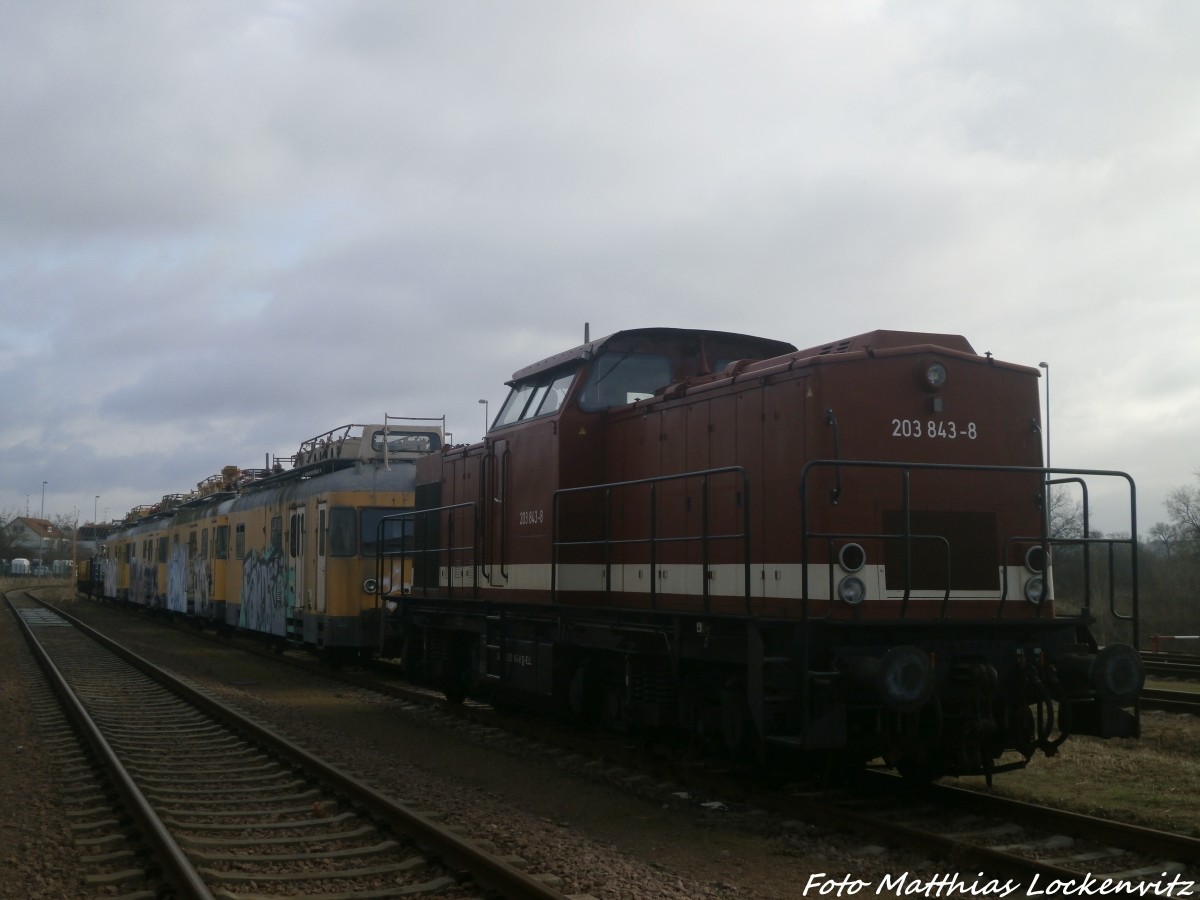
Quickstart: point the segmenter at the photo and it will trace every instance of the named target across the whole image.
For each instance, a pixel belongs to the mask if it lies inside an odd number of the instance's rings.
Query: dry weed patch
[[[1102,740],[1086,737],[1071,737],[1053,758],[1035,757],[1026,769],[996,777],[995,793],[1083,813],[1134,822],[1150,827],[1200,836],[1200,721],[1192,716],[1150,712],[1142,714],[1143,736],[1140,740]]]

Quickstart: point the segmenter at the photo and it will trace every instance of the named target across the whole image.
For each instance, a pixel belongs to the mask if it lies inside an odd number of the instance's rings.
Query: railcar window
[[[277,516],[271,518],[270,539],[270,547],[274,548],[277,552],[282,553],[283,549],[282,534],[282,517]]]
[[[228,547],[229,525],[221,525],[216,527],[215,540],[215,558],[220,559],[228,559]]]
[[[387,434],[387,453],[429,453],[440,448],[441,444],[438,434],[431,432],[419,432],[395,431],[388,429]],[[384,431],[380,430],[373,433],[371,446],[374,451],[381,452],[384,447]]]
[[[348,507],[335,507],[330,510],[329,525],[329,548],[331,556],[338,557],[353,556],[357,549],[357,538],[355,509]]]
[[[404,511],[393,508],[370,508],[361,510],[362,555],[373,556],[378,552],[380,545],[380,523],[386,516],[393,516]],[[394,519],[383,522],[382,544],[385,550],[391,552],[413,549],[413,524],[411,519],[398,520]]]
[[[209,531],[207,528],[201,531],[201,540],[200,555],[202,559],[208,559],[209,553]]]
[[[242,560],[245,555],[245,523],[236,524],[235,543],[235,559]]]
[[[158,539],[157,546],[157,563],[167,563],[168,553],[168,541],[165,536]]]
[[[593,363],[589,377],[580,396],[580,407],[587,411],[598,411],[609,407],[623,405],[651,397],[661,388],[671,383],[671,373],[669,357],[660,354],[605,353]]]

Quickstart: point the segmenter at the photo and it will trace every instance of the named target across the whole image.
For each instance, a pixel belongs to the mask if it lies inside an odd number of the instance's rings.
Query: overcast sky
[[[767,335],[804,347],[882,327],[957,333],[1008,362],[1050,364],[1053,464],[1129,471],[1138,482],[1140,532],[1167,518],[1161,502],[1171,487],[1194,484],[1200,449],[1200,3],[1182,2],[797,2],[329,2],[0,0],[0,511],[18,514],[45,514],[111,517],[192,486],[229,463],[251,468],[332,427],[394,415],[445,416],[457,440],[480,438],[485,398],[495,414],[513,370],[594,336],[645,325],[718,328]],[[1118,502],[1103,497],[1099,525],[1123,530]]]

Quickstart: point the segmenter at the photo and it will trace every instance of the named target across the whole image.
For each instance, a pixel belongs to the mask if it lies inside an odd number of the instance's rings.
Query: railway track
[[[1200,679],[1200,656],[1190,654],[1159,652],[1142,651],[1141,655],[1147,675],[1166,678],[1173,678],[1185,680],[1193,680]]]
[[[385,690],[411,699],[425,693],[427,701],[452,716],[465,715],[482,723],[488,743],[511,741],[518,745],[517,753],[547,755],[536,747],[537,740],[567,748],[563,755],[604,760],[593,771],[606,773],[616,783],[649,785],[655,782],[683,784],[687,788],[657,799],[687,798],[680,801],[714,810],[726,810],[731,818],[744,811],[750,821],[763,811],[783,817],[799,818],[840,833],[853,833],[946,864],[947,877],[959,872],[960,887],[1012,884],[1044,889],[1049,885],[1072,886],[1083,894],[1108,879],[1163,892],[1193,880],[1200,882],[1200,843],[1196,839],[1012,801],[959,788],[937,785],[917,791],[888,775],[873,779],[865,789],[842,792],[813,784],[786,796],[747,786],[738,772],[724,777],[719,767],[707,772],[692,767],[684,778],[669,772],[669,764],[657,759],[639,771],[640,749],[630,745],[623,754],[617,743],[588,749],[589,738],[523,717],[497,725],[487,709],[475,710],[433,700],[424,690],[385,684],[369,673],[340,673],[336,677],[362,687]],[[918,883],[931,886],[915,877],[885,886],[898,892],[913,892]]]
[[[876,836],[879,840],[954,863],[945,878],[957,877],[962,890],[993,884],[983,896],[1006,896],[1004,885],[1013,886],[1012,896],[1048,895],[1085,896],[1115,893],[1156,896],[1184,896],[1200,894],[1200,839],[1050,808],[939,783],[915,789],[891,774],[869,773],[865,783],[841,796],[827,793],[811,798],[804,808],[806,815],[820,815]],[[915,879],[895,878],[891,885],[899,894],[919,893]],[[951,891],[946,886],[942,893],[928,893],[924,896],[945,896]]]
[[[401,896],[473,897],[482,894],[519,898],[562,898],[553,876],[533,876],[433,821],[437,814],[411,810],[180,681],[61,612],[24,598],[8,601],[45,674],[103,774],[85,774],[80,790],[97,805],[84,825],[94,843],[86,863],[96,868],[93,878],[131,896],[152,897],[169,890],[178,897],[249,899],[270,896],[386,897]],[[120,799],[115,810],[105,800],[113,790]],[[127,819],[137,823],[132,832],[122,824]]]
[[[1168,712],[1181,713],[1200,715],[1200,692],[1171,690],[1156,688],[1144,688],[1141,697],[1141,709],[1146,710],[1158,710]]]

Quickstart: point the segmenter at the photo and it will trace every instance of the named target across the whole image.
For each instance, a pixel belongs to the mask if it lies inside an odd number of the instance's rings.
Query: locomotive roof
[[[931,346],[976,355],[973,348],[966,338],[960,335],[879,329],[874,331],[808,348],[797,353],[798,357],[803,358],[870,350],[875,351],[902,347]]]
[[[702,347],[707,343],[738,344],[747,358],[767,359],[795,352],[797,348],[788,342],[742,334],[710,330],[651,327],[619,331],[546,358],[515,372],[508,384],[512,384],[535,374],[549,370],[573,361],[590,359],[609,349],[622,351],[636,349],[637,343],[675,341],[681,343],[692,343]]]

